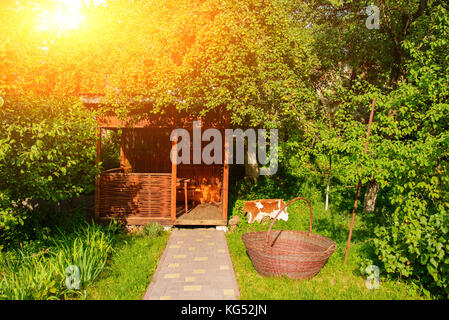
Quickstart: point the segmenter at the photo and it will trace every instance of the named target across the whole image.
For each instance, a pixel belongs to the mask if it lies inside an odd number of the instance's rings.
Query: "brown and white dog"
[[[263,200],[246,201],[244,204],[243,210],[248,213],[249,218],[248,223],[254,223],[255,221],[262,222],[263,217],[267,216],[274,219],[279,212],[281,208],[286,205],[282,199],[261,199]],[[279,215],[277,219],[287,221],[288,219],[288,213],[286,207]]]

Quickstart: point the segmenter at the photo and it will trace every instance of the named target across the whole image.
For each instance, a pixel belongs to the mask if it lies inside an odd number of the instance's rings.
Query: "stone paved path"
[[[213,229],[174,229],[171,234],[166,248],[161,258],[151,283],[145,295],[144,300],[162,300],[166,299],[177,300],[224,300],[238,299],[239,295],[238,287],[225,237],[224,232]]]

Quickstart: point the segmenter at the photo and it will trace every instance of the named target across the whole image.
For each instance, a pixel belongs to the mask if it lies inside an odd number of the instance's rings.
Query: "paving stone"
[[[159,300],[163,299],[178,300],[213,300],[236,299],[240,296],[229,252],[223,231],[199,229],[174,229],[171,234],[166,248],[160,260],[152,281],[145,295],[144,300]]]

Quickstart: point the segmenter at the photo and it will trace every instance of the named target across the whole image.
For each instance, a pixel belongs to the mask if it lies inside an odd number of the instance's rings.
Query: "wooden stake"
[[[330,183],[331,176],[332,164],[332,155],[330,155],[329,160],[329,169],[327,185],[326,191],[326,195],[325,210],[326,212],[328,209],[329,201]]]
[[[176,196],[177,174],[177,141],[175,140],[176,141],[172,141],[172,156],[171,160],[172,162],[171,183],[171,218],[172,222],[175,222],[176,218]]]
[[[354,206],[352,214],[351,224],[347,242],[344,263],[345,264],[347,263],[348,255],[351,241],[353,229],[358,203],[358,201],[360,193],[361,184],[361,180],[360,176],[359,176]],[[373,99],[370,116],[368,126],[364,151],[364,154],[366,154],[368,150],[368,143],[374,114],[375,106],[375,99]]]
[[[187,214],[188,210],[188,198],[187,185],[188,181],[186,180],[184,180],[184,192],[185,208],[185,214]]]
[[[228,142],[225,136],[225,144],[224,148],[225,150],[224,154],[223,177],[222,201],[222,218],[227,221],[228,207],[228,195],[229,173],[229,166],[228,162],[229,156],[229,140]]]

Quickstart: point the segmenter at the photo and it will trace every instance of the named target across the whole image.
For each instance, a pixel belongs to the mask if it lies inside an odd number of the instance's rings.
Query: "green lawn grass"
[[[111,258],[108,262],[107,266],[98,279],[94,284],[87,288],[85,295],[81,298],[92,300],[137,300],[142,299],[150,283],[157,266],[160,257],[166,245],[168,238],[168,233],[164,233],[163,235],[155,237],[144,236],[138,234],[120,235],[117,240],[117,244]]]
[[[386,278],[381,275],[380,285],[379,289],[370,290],[365,286],[366,275],[362,274],[360,270],[361,261],[372,253],[372,244],[368,242],[351,248],[348,265],[344,265],[344,249],[349,229],[350,217],[335,214],[329,211],[324,211],[323,203],[319,203],[314,206],[314,213],[313,232],[333,239],[337,244],[337,250],[330,258],[328,262],[317,276],[309,280],[293,280],[286,278],[262,277],[254,268],[241,239],[241,235],[246,232],[249,226],[246,219],[238,207],[233,211],[242,218],[238,227],[232,232],[227,232],[227,240],[242,299],[245,300],[260,299],[275,300],[280,299],[284,300],[297,299],[311,300],[320,299],[347,299],[356,300],[385,299],[389,300],[404,299],[424,299],[415,288],[405,282]],[[308,206],[297,202],[289,207],[289,222],[277,221],[273,229],[308,230]],[[353,237],[353,243],[365,240],[370,236],[370,231],[358,216],[355,223],[355,229]],[[252,227],[259,231],[268,229],[269,223],[261,224],[255,223]]]

